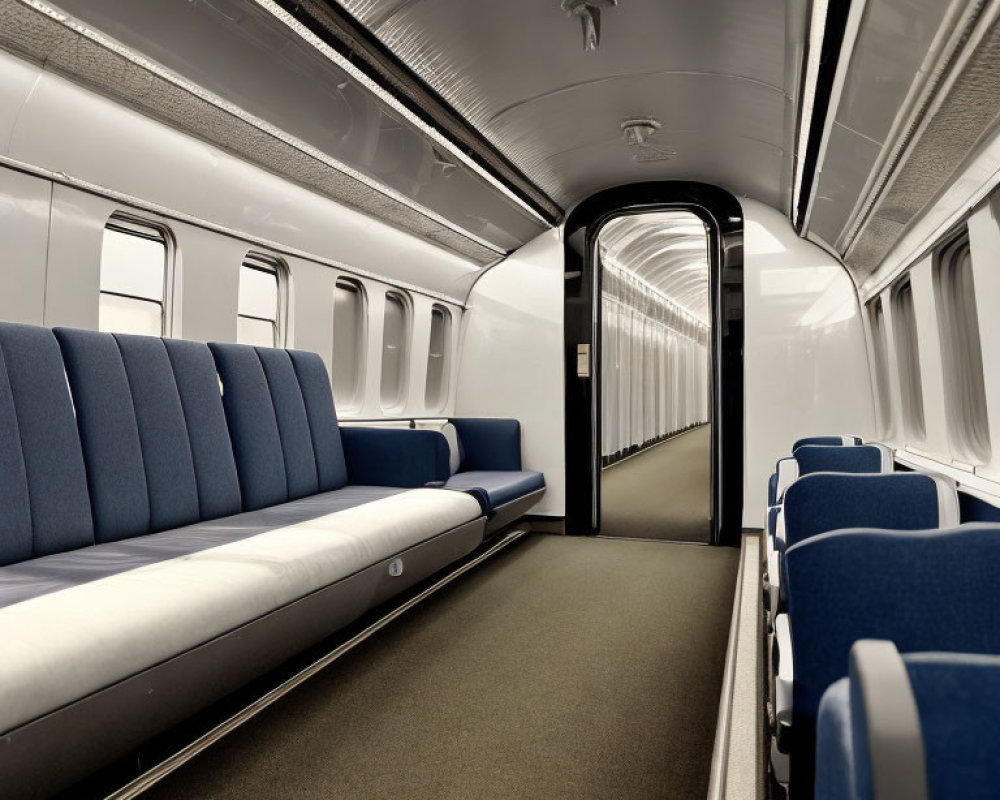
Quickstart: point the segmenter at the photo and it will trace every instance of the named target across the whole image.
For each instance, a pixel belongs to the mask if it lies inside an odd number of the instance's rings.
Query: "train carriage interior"
[[[1000,0],[0,0],[0,800],[354,799],[451,800],[981,800],[1000,797],[1000,318],[1000,130]]]

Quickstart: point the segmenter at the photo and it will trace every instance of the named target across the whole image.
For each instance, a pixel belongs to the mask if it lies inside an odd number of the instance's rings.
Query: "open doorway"
[[[709,543],[711,539],[712,442],[710,426],[711,404],[711,328],[709,243],[707,227],[698,216],[684,209],[618,216],[605,223],[598,233],[596,254],[601,275],[601,417],[600,534],[605,536]]]
[[[708,294],[711,365],[710,398],[711,480],[709,542],[737,547],[741,540],[743,489],[743,211],[735,196],[717,187],[689,181],[663,181],[632,184],[599,191],[578,205],[567,218],[564,228],[565,443],[566,531],[574,535],[600,533],[602,498],[601,493],[603,434],[602,387],[602,299],[598,236],[608,223],[625,216],[670,211],[686,211],[701,220],[707,233],[709,276]],[[651,495],[644,495],[639,502],[648,503]],[[662,482],[653,491],[663,492]]]

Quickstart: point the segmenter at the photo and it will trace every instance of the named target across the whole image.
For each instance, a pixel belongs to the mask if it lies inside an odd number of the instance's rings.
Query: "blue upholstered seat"
[[[792,450],[793,454],[799,447],[812,445],[833,446],[854,446],[862,444],[862,437],[851,435],[822,435],[799,438],[793,445]]]
[[[437,431],[397,431],[406,437],[375,437],[357,428],[342,438],[325,365],[314,353],[0,323],[0,640],[0,732],[7,761],[52,763],[59,753],[100,735],[102,722],[116,716],[115,756],[163,726],[188,714],[322,638],[368,609],[471,552],[482,542],[486,527],[482,488],[457,492],[439,488],[450,475],[448,443]],[[515,420],[473,421],[468,426],[468,462],[495,471],[476,479],[499,504],[544,484],[539,473],[520,473],[520,430]],[[38,739],[37,724],[54,725],[62,710],[106,702],[119,705],[76,716],[55,738]],[[173,683],[180,658],[193,670],[184,680],[210,674],[194,695]],[[265,632],[278,614],[291,621],[279,642]],[[161,689],[130,693],[135,680],[154,681]],[[304,600],[329,604],[325,613],[309,615]],[[351,440],[356,464],[348,464],[344,439]],[[347,484],[350,476],[370,478],[371,485]]]
[[[519,470],[497,471],[473,471],[455,473],[445,484],[446,488],[463,490],[480,489],[485,491],[492,510],[545,488],[544,476],[540,472]]]
[[[846,673],[850,648],[859,639],[888,639],[903,653],[934,650],[1000,655],[1000,615],[991,599],[1000,596],[1000,526],[967,525],[947,530],[913,531],[840,530],[818,535],[789,547],[785,555],[788,613],[794,668],[792,719],[791,779],[797,797],[806,797],[812,785],[816,714],[823,691]]]
[[[882,709],[866,701],[856,653],[852,653],[850,677],[840,679],[827,689],[820,703],[817,730],[815,800],[876,800],[873,772],[883,775],[882,790],[893,789],[911,796],[915,780],[930,800],[985,800],[996,797],[1000,779],[1000,678],[1000,657],[937,652],[902,655],[903,679],[917,710],[915,723],[894,736],[893,751],[900,751],[899,739],[908,750],[899,761],[904,770],[895,772],[893,760],[873,765],[872,739],[895,709]],[[892,719],[892,728],[899,728],[899,719]]]

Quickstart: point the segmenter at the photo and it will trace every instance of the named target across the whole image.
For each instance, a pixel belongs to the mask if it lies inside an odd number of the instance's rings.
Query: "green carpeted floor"
[[[650,542],[534,535],[448,588],[370,640],[143,795],[150,800],[266,798],[408,800],[615,799],[703,800],[706,791],[739,551]]]
[[[601,536],[626,537],[708,543],[710,539],[711,449],[711,426],[706,425],[686,432],[603,470],[601,481]]]

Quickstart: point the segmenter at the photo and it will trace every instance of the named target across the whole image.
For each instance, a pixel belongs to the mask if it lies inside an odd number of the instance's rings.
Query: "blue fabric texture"
[[[545,487],[545,482],[542,473],[531,471],[469,471],[457,473],[447,480],[446,488],[462,490],[481,489],[486,492],[490,505],[489,510],[493,511],[500,507]]]
[[[315,455],[320,489],[324,491],[339,489],[347,484],[348,478],[346,462],[329,378],[325,365],[318,354],[304,351],[288,350],[288,354],[294,367],[306,409]]]
[[[843,678],[832,684],[823,695],[819,708],[817,726],[817,745],[815,774],[815,800],[860,800],[855,793],[855,773],[853,723],[850,702],[851,688],[849,679]]]
[[[295,499],[317,493],[319,489],[317,467],[306,409],[295,371],[287,352],[279,349],[256,347],[256,352],[264,371],[274,408],[284,459],[288,499]]]
[[[233,445],[245,511],[254,510],[287,501],[288,495],[283,450],[271,395],[262,365],[253,347],[233,344],[209,343],[223,386],[223,404]]]
[[[0,343],[16,413],[27,482],[32,524],[32,555],[39,556],[93,544],[94,532],[82,449],[59,346],[52,331],[41,327],[0,322]]]
[[[800,439],[795,442],[792,448],[793,454],[799,447],[812,445],[831,446],[844,446],[841,436],[813,436],[811,437],[805,437]],[[852,437],[854,446],[862,444],[861,437]]]
[[[880,473],[882,469],[882,454],[880,448],[870,445],[864,445],[852,447],[811,445],[807,445],[797,449],[794,453],[794,457],[798,463],[800,476],[817,472],[868,473]]]
[[[904,657],[920,716],[923,734],[928,785],[931,798],[960,798],[964,800],[985,800],[996,798],[1000,781],[1000,698],[1000,658],[984,656],[921,654]]]
[[[985,654],[1000,653],[1000,615],[989,598],[1000,596],[1000,526],[969,525],[950,530],[904,531],[840,530],[822,534],[788,548],[784,560],[795,674],[793,693],[792,782],[801,787],[812,786],[816,715],[820,698],[828,686],[846,674],[850,649],[857,639],[885,639],[894,642],[901,653],[935,650]]]
[[[137,424],[149,500],[151,530],[160,531],[191,524],[200,520],[199,496],[187,426],[172,367],[162,340],[154,337],[114,334],[127,376]]]
[[[781,509],[777,506],[773,506],[768,509],[767,518],[767,533],[771,536],[775,536],[776,530],[776,524],[778,515]]]
[[[455,426],[463,455],[459,471],[487,471],[522,470],[521,456],[520,424],[517,419],[456,419],[449,420]]]
[[[72,393],[83,450],[92,507],[95,537],[98,542],[106,542],[148,533],[150,529],[150,507],[138,427],[124,365],[115,339],[111,334],[79,329],[55,328],[54,333],[63,352],[64,362]]]
[[[215,363],[207,344],[165,338],[162,342],[170,361],[185,418],[197,485],[200,518],[206,520],[238,513],[242,510],[241,492],[232,444],[223,407]]]
[[[1000,657],[945,653],[918,653],[903,656],[920,719],[929,796],[933,800],[986,800],[997,797],[1000,739],[995,735],[1000,723]],[[867,723],[856,678],[852,673],[851,679],[841,679],[828,688],[821,701],[817,726],[816,800],[871,800],[875,797],[868,744]]]
[[[786,548],[818,534],[837,529],[862,527],[898,530],[916,530],[934,528],[939,524],[937,485],[929,476],[918,473],[899,473],[866,475],[819,473],[800,478],[787,489],[784,501],[785,540]]]
[[[775,472],[769,477],[767,494],[769,507],[775,506],[777,503],[777,473]]]
[[[27,481],[15,406],[2,353],[0,348],[0,510],[0,566],[31,558],[33,549],[31,515]]]
[[[341,432],[351,484],[413,488],[425,486],[430,483],[443,483],[449,479],[449,449],[445,437],[437,431],[421,429],[343,427]]]

